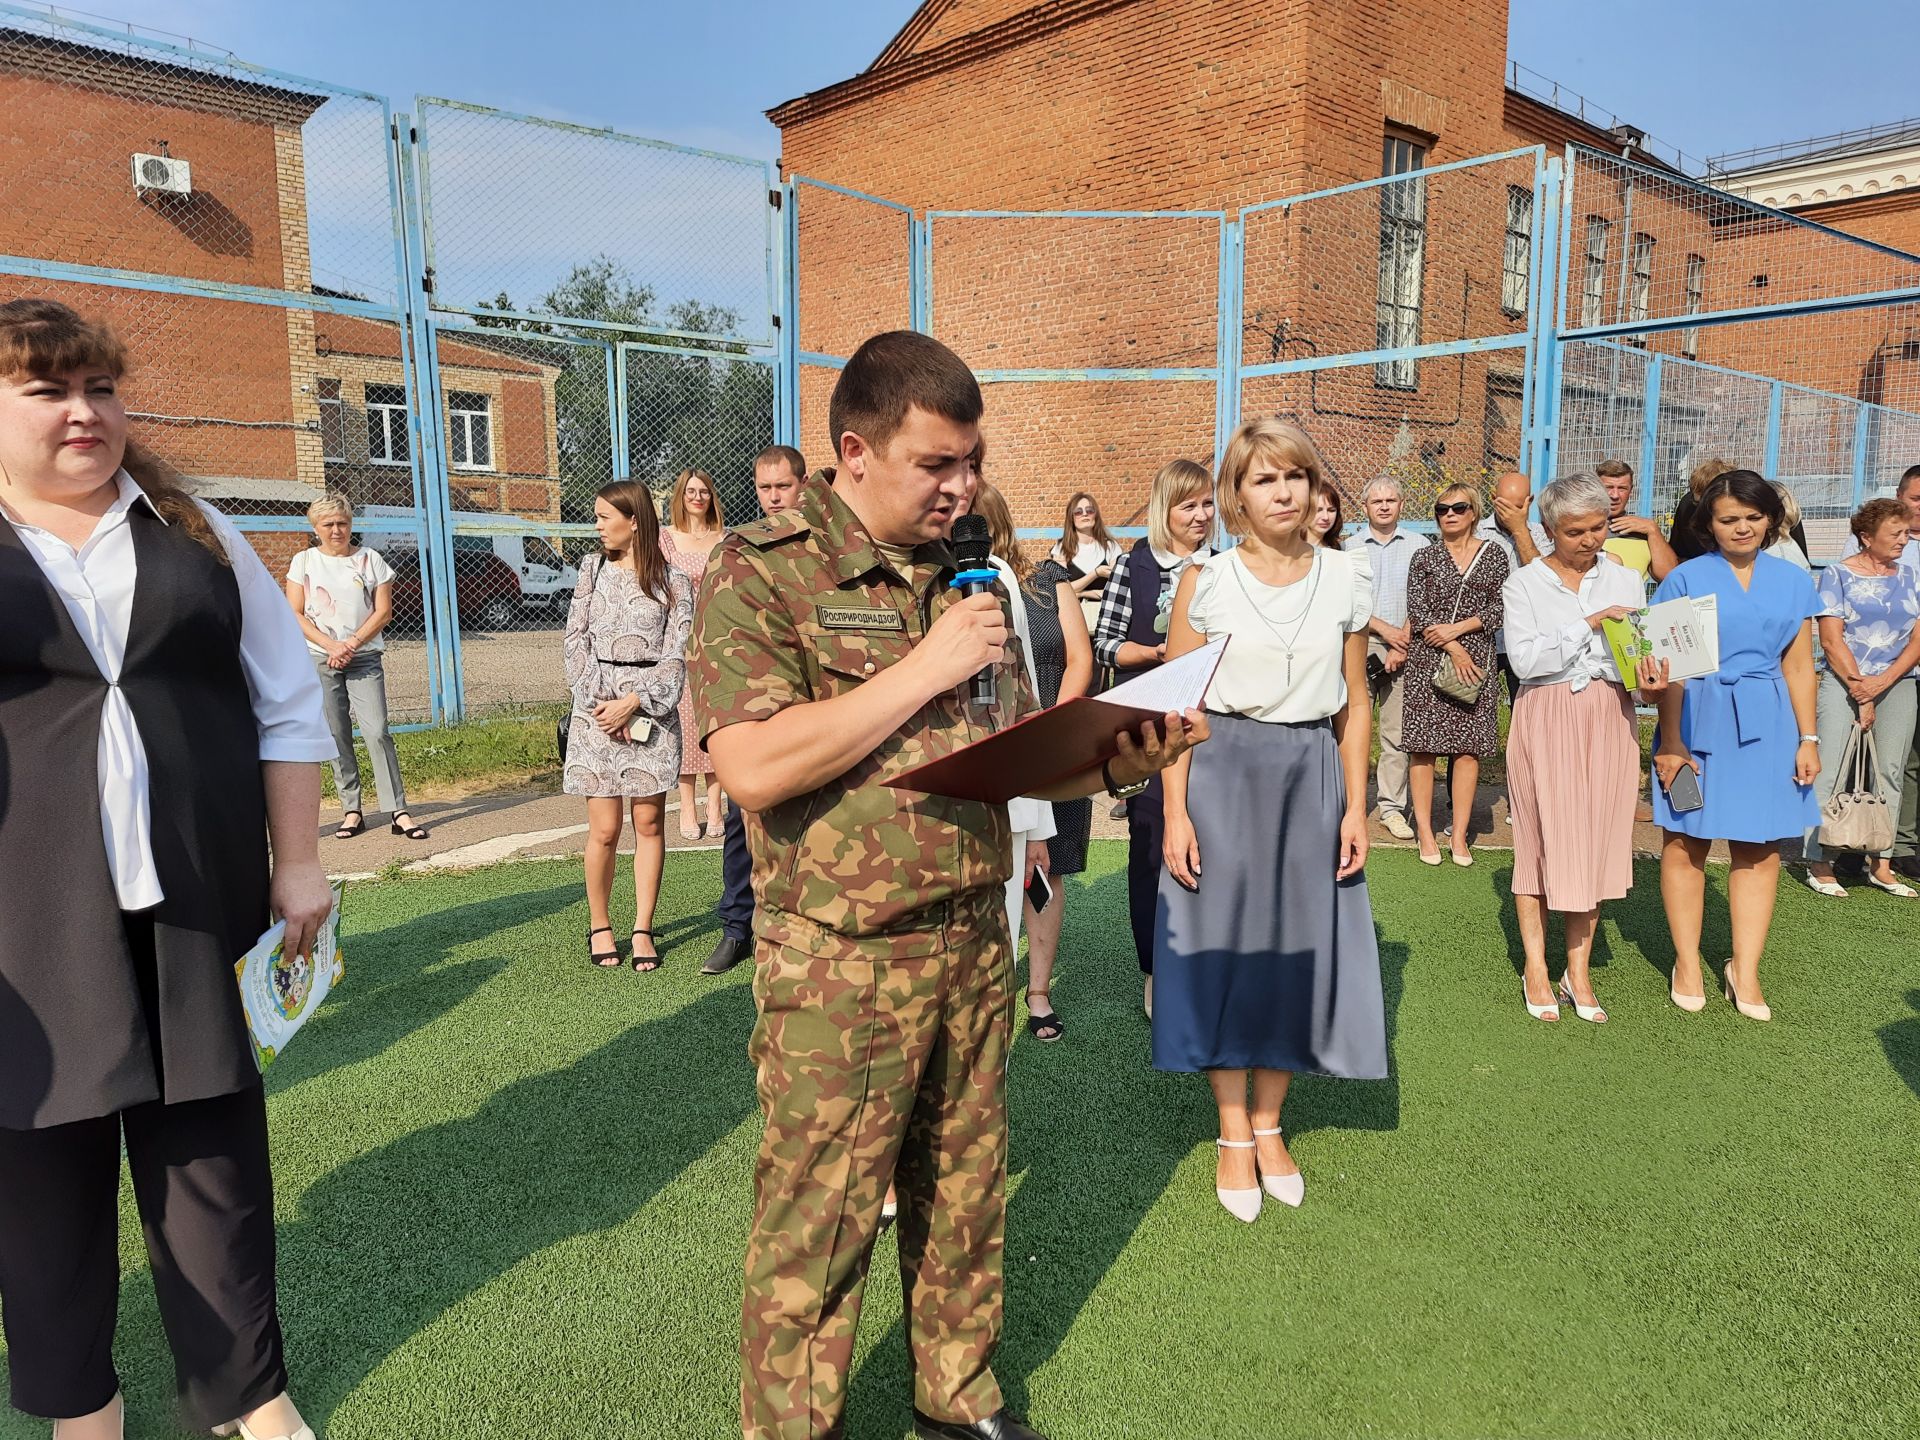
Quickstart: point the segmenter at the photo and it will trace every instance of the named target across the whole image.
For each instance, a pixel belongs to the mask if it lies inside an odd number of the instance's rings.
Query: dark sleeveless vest
[[[1127,641],[1151,648],[1163,643],[1168,637],[1155,629],[1159,603],[1166,575],[1154,555],[1149,540],[1142,536],[1129,551],[1127,575],[1131,604]],[[1124,680],[1144,673],[1155,667],[1116,667],[1116,680]]]
[[[258,737],[239,649],[243,615],[236,576],[195,540],[138,502],[128,514],[138,572],[120,686],[134,715],[149,764],[153,848],[164,901],[153,910],[161,1055],[155,1056],[105,850],[96,757],[108,686],[61,600],[10,522],[0,515],[0,1129],[36,1129],[103,1115],[156,1099],[176,1103],[231,1093],[258,1083],[233,967],[268,923],[268,861]]]

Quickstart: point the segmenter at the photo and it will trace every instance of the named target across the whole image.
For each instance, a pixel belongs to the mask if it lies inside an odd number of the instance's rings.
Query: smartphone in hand
[[[1042,913],[1052,898],[1052,889],[1046,874],[1036,866],[1032,870],[1024,893],[1036,914]]]
[[[1705,805],[1697,774],[1691,766],[1682,766],[1674,775],[1672,781],[1666,787],[1671,809],[1678,815],[1701,809]]]

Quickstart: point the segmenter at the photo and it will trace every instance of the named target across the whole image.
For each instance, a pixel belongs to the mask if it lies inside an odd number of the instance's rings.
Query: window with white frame
[[[1630,322],[1643,322],[1649,318],[1654,242],[1654,237],[1644,232],[1635,232],[1631,238],[1629,291],[1628,298],[1628,318]]]
[[[452,466],[461,469],[488,470],[493,468],[491,443],[489,398],[485,394],[449,391],[448,396],[449,424],[449,455]]]
[[[316,396],[324,461],[331,462],[347,460],[345,412],[339,378],[323,378],[316,379]]]
[[[365,391],[369,461],[376,464],[401,465],[411,463],[405,386],[389,384],[367,384]]]
[[[1580,320],[1581,328],[1599,325],[1603,320],[1606,261],[1611,223],[1599,216],[1588,216],[1586,222],[1585,248],[1583,262]]]
[[[1706,265],[1705,257],[1698,254],[1688,254],[1686,266],[1686,314],[1699,315],[1704,307],[1704,276]],[[1682,349],[1687,358],[1698,358],[1699,327],[1693,325],[1682,332]]]
[[[1381,187],[1380,252],[1376,313],[1377,349],[1407,349],[1420,343],[1422,291],[1426,226],[1425,179],[1419,176],[1428,148],[1417,141],[1388,133],[1383,144],[1383,175],[1410,177]],[[1400,389],[1417,389],[1417,363],[1411,358],[1400,357],[1376,363],[1375,380],[1379,386]]]
[[[1507,193],[1506,229],[1502,282],[1502,310],[1511,315],[1523,315],[1528,307],[1531,273],[1531,259],[1534,197],[1531,187],[1509,186]]]

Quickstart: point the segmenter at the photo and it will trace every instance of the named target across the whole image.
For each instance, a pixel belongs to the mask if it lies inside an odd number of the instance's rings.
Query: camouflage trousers
[[[1002,1323],[1006,1148],[1005,1080],[1012,1012],[1012,974],[999,887],[956,908],[978,912],[953,948],[918,958],[832,959],[760,942],[754,986],[760,1013],[750,1049],[767,1126],[757,1161],[754,1221],[747,1253],[742,1333],[742,1429],[746,1440],[839,1437],[864,1285],[888,1181],[897,1182],[899,1251],[916,1408],[938,1419],[975,1420],[1001,1409],[1001,1393],[990,1367]]]

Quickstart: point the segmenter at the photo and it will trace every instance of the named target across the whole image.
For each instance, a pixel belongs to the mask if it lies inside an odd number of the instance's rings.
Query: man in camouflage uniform
[[[889,1179],[900,1189],[899,1241],[918,1434],[931,1440],[1040,1440],[1006,1412],[990,1363],[1001,1329],[1006,1147],[1004,1082],[1014,997],[1003,888],[1012,868],[1006,808],[887,788],[888,779],[1012,723],[1035,707],[998,596],[958,597],[945,534],[969,478],[982,406],[978,386],[960,358],[928,337],[896,331],[867,341],[841,372],[829,410],[840,466],[817,472],[795,509],[731,533],[711,559],[690,644],[698,720],[722,784],[747,812],[755,898],[757,1023],[750,1048],[767,1129],[759,1152],[743,1311],[742,1429],[748,1440],[839,1436],[866,1269]],[[1113,762],[1107,781],[1127,785],[1170,763],[1205,731],[1197,716],[1161,742],[1151,726]],[[997,669],[997,703],[984,715],[967,704],[965,681],[989,664]],[[1096,773],[1065,784],[1056,798],[1092,792],[1106,782]]]

